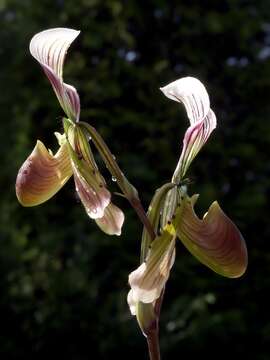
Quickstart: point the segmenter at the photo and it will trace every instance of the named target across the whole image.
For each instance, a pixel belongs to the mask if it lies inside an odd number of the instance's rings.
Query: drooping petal
[[[88,172],[87,166],[83,165],[79,168],[72,162],[73,171],[76,190],[79,197],[81,201],[84,206],[87,213],[90,218],[94,219],[103,218],[106,207],[109,205],[111,198],[111,194],[107,189],[105,185],[104,181],[100,174],[96,170],[92,170]]]
[[[187,112],[188,117],[190,121],[190,126],[187,130],[184,139],[182,152],[173,176],[173,181],[177,183],[183,178],[191,163],[202,147],[206,142],[212,132],[216,127],[216,118],[214,113],[210,108],[210,103],[208,94],[203,84],[198,79],[191,77],[186,77],[175,81],[162,88],[161,91],[170,99],[183,103]]]
[[[73,120],[78,120],[80,112],[80,101],[78,93],[74,87],[63,82],[63,67],[65,56],[69,47],[74,40],[78,36],[80,32],[72,29],[64,28],[55,28],[40,32],[33,37],[30,43],[30,54],[39,62],[50,81],[62,107],[68,117]]]
[[[147,259],[134,271],[129,276],[129,283],[133,291],[133,297],[135,301],[140,301],[144,303],[151,303],[158,299],[162,291],[169,276],[170,270],[174,262],[175,256],[175,240],[176,234],[173,225],[166,225],[161,236],[159,236],[152,242]]]
[[[216,128],[216,117],[213,111],[210,109],[206,117],[201,121],[195,124],[190,126],[187,130],[184,137],[183,144],[182,152],[178,163],[173,176],[173,180],[177,181],[183,178],[187,171],[191,163],[208,139],[213,130]]]
[[[204,216],[202,220],[198,218],[194,211],[194,205],[198,196],[194,195],[192,198],[186,197],[183,202],[176,216],[176,228],[177,234],[182,242],[191,253],[201,262],[219,274],[228,277],[233,278],[241,276],[245,272],[247,265],[247,251],[244,239],[236,226],[225,214],[221,209],[217,202],[213,202],[208,211]]]
[[[16,194],[19,201],[23,206],[33,206],[41,204],[49,199],[65,184],[72,174],[72,169],[70,161],[69,154],[66,142],[63,142],[56,154],[52,155],[46,148],[42,142],[38,140],[34,149],[30,155],[21,167],[18,173],[16,183]]]
[[[90,218],[94,219],[103,218],[106,207],[109,205],[111,198],[111,193],[107,190],[105,181],[99,171],[91,153],[90,146],[86,146],[86,133],[79,131],[77,131],[79,126],[77,123],[70,123],[67,119],[63,119],[64,128],[67,135],[68,141],[67,141],[74,177],[75,184],[77,193],[86,211]],[[87,151],[89,155],[86,155]]]
[[[105,209],[103,217],[95,220],[97,224],[101,229],[102,231],[109,235],[116,235],[120,236],[121,235],[121,231],[124,220],[124,215],[121,209],[120,209],[116,206],[114,204],[110,203]]]
[[[210,109],[210,103],[208,94],[204,86],[198,79],[191,77],[184,77],[173,82],[160,89],[167,97],[175,101],[183,103],[187,112],[188,117],[191,125],[195,124],[200,121],[203,120],[208,113]]]

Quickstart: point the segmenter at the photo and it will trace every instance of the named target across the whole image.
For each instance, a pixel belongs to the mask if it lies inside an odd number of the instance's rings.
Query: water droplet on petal
[[[117,178],[113,176],[112,177],[112,181],[115,182],[117,181]]]

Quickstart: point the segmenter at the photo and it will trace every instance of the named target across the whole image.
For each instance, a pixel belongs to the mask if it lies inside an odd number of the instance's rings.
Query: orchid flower
[[[128,301],[131,313],[136,316],[143,333],[148,336],[157,324],[159,315],[157,305],[162,297],[175,257],[175,244],[178,237],[186,248],[202,263],[217,273],[226,277],[233,278],[239,277],[245,272],[247,265],[247,251],[244,239],[236,226],[221,209],[217,201],[213,202],[202,219],[198,218],[194,210],[198,195],[188,196],[185,175],[191,163],[206,142],[216,126],[216,116],[211,108],[208,94],[204,86],[197,78],[185,77],[171,83],[161,89],[165,96],[184,105],[190,124],[184,136],[182,151],[170,184],[165,185],[157,191],[149,207],[148,216],[157,234],[153,242],[144,231],[142,240],[141,265],[129,275],[129,282],[131,289],[128,295]]]
[[[76,30],[65,28],[56,28],[43,31],[35,35],[30,42],[30,53],[40,64],[49,80],[60,104],[67,117],[63,119],[64,129],[64,134],[55,133],[60,147],[54,155],[42,142],[38,140],[34,149],[19,170],[16,182],[16,194],[19,201],[23,206],[36,206],[46,201],[56,194],[73,174],[77,193],[89,217],[95,220],[98,226],[106,233],[120,235],[124,219],[124,213],[111,202],[111,195],[95,161],[89,142],[89,134],[84,124],[79,122],[80,112],[80,98],[75,88],[63,82],[63,66],[66,53],[69,47],[79,34]]]

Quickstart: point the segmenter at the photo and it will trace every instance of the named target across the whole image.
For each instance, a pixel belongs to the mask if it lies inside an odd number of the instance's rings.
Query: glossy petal
[[[185,107],[190,122],[190,126],[187,130],[184,139],[182,152],[172,180],[177,183],[183,178],[191,163],[202,147],[205,144],[211,133],[216,128],[216,118],[214,113],[210,108],[210,103],[208,94],[203,84],[198,79],[191,77],[186,77],[175,81],[162,88],[161,89],[165,95],[169,98],[182,103]]]
[[[208,94],[204,86],[198,79],[191,77],[184,77],[173,82],[164,87],[160,88],[164,95],[173,100],[179,102],[183,103],[187,112],[191,125],[195,124],[200,121],[203,120],[208,113],[210,109],[210,103]]]
[[[201,121],[195,124],[190,126],[187,130],[184,137],[183,144],[182,152],[177,166],[172,179],[177,179],[179,180],[183,178],[191,163],[208,139],[213,130],[216,128],[216,117],[213,111],[210,109],[206,117]]]
[[[176,215],[176,225],[177,235],[189,251],[202,263],[221,275],[232,278],[241,276],[245,272],[247,265],[247,251],[245,242],[240,232],[233,222],[229,219],[221,209],[216,201],[212,203],[208,211],[204,216],[202,220],[198,218],[194,211],[194,205],[198,196],[194,195],[192,198],[186,197],[183,202]]]
[[[129,276],[129,283],[131,287],[134,301],[140,301],[144,303],[151,303],[158,299],[162,291],[169,276],[170,270],[174,262],[175,256],[175,240],[176,234],[172,225],[166,225],[161,236],[158,236],[152,243],[147,259],[134,271]]]
[[[111,194],[107,189],[105,185],[104,181],[98,171],[92,170],[88,171],[88,166],[85,166],[86,162],[80,169],[72,162],[76,190],[81,201],[84,206],[87,213],[90,218],[95,219],[101,218],[104,216],[106,207],[109,205],[111,198]]]
[[[121,235],[121,231],[124,220],[124,215],[122,211],[116,206],[114,204],[110,203],[106,208],[104,212],[104,214],[102,218],[96,220],[97,225],[101,228],[102,231],[109,235],[116,235],[120,236]]]
[[[77,193],[86,211],[90,218],[95,219],[102,218],[104,215],[104,211],[109,204],[111,199],[111,193],[107,190],[105,181],[97,168],[96,163],[92,163],[90,155],[86,157],[84,153],[80,152],[83,146],[86,152],[87,150],[84,143],[85,134],[77,131],[78,124],[69,124],[64,122],[65,131],[68,135],[68,146],[74,177],[75,184]],[[89,152],[90,148],[88,148]]]
[[[67,145],[64,141],[55,155],[53,155],[49,152],[41,141],[38,141],[33,151],[21,167],[18,173],[16,183],[16,194],[19,201],[23,206],[33,206],[41,204],[49,199],[65,184],[72,174],[72,170]]]
[[[64,28],[56,28],[43,31],[35,35],[30,42],[30,51],[32,56],[39,62],[50,81],[62,107],[68,117],[73,120],[79,119],[80,109],[80,100],[76,90],[74,87],[63,82],[63,66],[66,53],[71,44],[79,34],[79,32],[72,29]]]

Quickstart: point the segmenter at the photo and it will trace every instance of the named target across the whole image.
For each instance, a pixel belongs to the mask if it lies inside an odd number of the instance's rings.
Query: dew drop
[[[117,178],[113,176],[112,177],[112,181],[115,182],[117,181]]]

